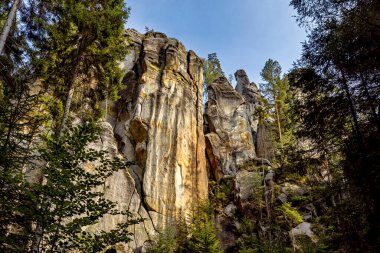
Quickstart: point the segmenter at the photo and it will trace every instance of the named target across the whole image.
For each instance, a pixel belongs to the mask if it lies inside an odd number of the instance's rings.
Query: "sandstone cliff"
[[[205,115],[207,127],[206,138],[206,150],[214,178],[217,180],[224,176],[232,176],[236,175],[238,167],[250,160],[254,160],[268,164],[267,160],[272,158],[273,149],[267,125],[267,120],[262,116],[265,105],[265,100],[254,83],[250,83],[247,75],[244,70],[239,70],[234,74],[237,81],[235,91],[226,78],[222,77],[214,81],[208,88],[208,101],[206,105]]]
[[[254,192],[253,185],[253,181],[256,174],[245,165],[249,163],[259,166],[267,166],[271,164],[266,158],[271,158],[271,151],[272,147],[266,120],[262,116],[265,105],[265,101],[255,84],[250,82],[244,70],[238,70],[235,74],[237,84],[235,90],[231,85],[226,78],[222,77],[214,81],[208,88],[208,101],[206,105],[205,116],[207,126],[205,135],[206,141],[206,151],[212,178],[218,182],[216,187],[226,187],[235,195],[226,202],[219,203],[220,210],[216,210],[216,223],[219,232],[218,234],[222,249],[226,252],[234,252],[237,239],[237,229],[239,225],[237,212],[245,216],[253,218],[254,209],[250,203]]]
[[[129,245],[118,245],[116,249],[120,252],[140,252],[154,237],[157,232],[174,223],[177,217],[187,217],[200,200],[208,200],[208,174],[218,181],[226,179],[231,181],[236,198],[225,208],[235,210],[237,205],[241,212],[249,212],[248,200],[252,193],[251,172],[241,167],[249,161],[263,165],[270,165],[269,161],[260,157],[269,158],[271,146],[262,143],[270,143],[270,138],[265,133],[265,120],[259,117],[259,113],[264,106],[264,101],[255,84],[251,83],[243,70],[236,71],[237,86],[235,90],[224,77],[218,79],[208,87],[208,100],[205,111],[203,111],[202,95],[203,76],[201,59],[192,51],[187,52],[183,45],[178,41],[158,32],[149,32],[143,35],[134,30],[127,30],[126,35],[130,52],[121,64],[125,72],[124,83],[127,87],[120,93],[120,99],[112,105],[103,126],[104,133],[101,139],[96,145],[114,155],[135,163],[126,170],[119,171],[107,180],[103,190],[106,197],[118,203],[118,210],[128,210],[145,221],[130,228],[135,237]],[[228,220],[217,214],[217,224],[220,228],[220,236],[228,238],[234,244],[234,235],[227,229],[235,221],[232,214]],[[126,217],[120,216],[107,216],[96,226],[88,229],[95,231],[102,229],[110,230]],[[230,244],[225,239],[222,245],[225,250]],[[207,159],[210,171],[205,168]]]
[[[143,223],[136,225],[131,229],[134,234],[134,240],[129,247],[120,246],[118,250],[122,252],[141,248],[155,233],[174,221],[175,217],[179,215],[186,216],[198,201],[207,199],[208,193],[208,182],[205,164],[205,144],[203,132],[203,119],[202,86],[203,80],[202,63],[199,57],[192,51],[187,52],[184,46],[176,40],[172,39],[161,33],[152,32],[142,35],[134,30],[127,30],[127,35],[130,53],[121,64],[126,73],[124,82],[127,88],[121,93],[121,98],[113,106],[107,118],[107,122],[103,123],[104,133],[102,146],[129,161],[135,161],[136,165],[131,166],[128,171],[120,171],[108,179],[104,191],[106,196],[119,204],[119,209],[130,211],[146,219]],[[105,217],[96,229],[111,229],[121,217]]]

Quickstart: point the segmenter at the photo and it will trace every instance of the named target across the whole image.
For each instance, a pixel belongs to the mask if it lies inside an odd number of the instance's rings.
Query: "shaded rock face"
[[[270,165],[269,161],[273,156],[273,146],[270,134],[269,123],[264,117],[265,99],[261,94],[255,83],[250,83],[249,79],[244,70],[239,70],[234,74],[237,81],[235,91],[226,78],[222,77],[215,80],[212,84],[208,86],[208,101],[206,105],[205,115],[206,123],[205,133],[206,143],[206,151],[210,164],[210,169],[217,181],[224,176],[234,176],[237,172],[237,167],[249,161],[254,160],[262,165]]]
[[[244,70],[238,70],[235,74],[237,84],[235,90],[230,84],[226,78],[222,77],[215,80],[212,84],[208,86],[208,101],[206,105],[205,115],[206,123],[205,131],[206,147],[206,152],[212,177],[217,181],[228,179],[232,179],[234,187],[234,198],[230,204],[224,207],[223,211],[217,210],[216,216],[216,220],[218,231],[218,237],[224,252],[236,252],[236,241],[238,238],[237,228],[239,223],[238,216],[230,215],[234,212],[238,212],[245,217],[253,218],[256,214],[256,210],[252,203],[254,188],[253,182],[256,177],[262,177],[263,182],[269,187],[273,182],[273,172],[271,178],[267,180],[265,176],[257,175],[257,172],[249,169],[248,163],[254,167],[267,166],[271,165],[267,159],[271,157],[272,149],[268,126],[263,117],[260,117],[260,113],[263,115],[265,104],[265,100],[254,83],[250,82]]]
[[[233,88],[225,77],[221,77],[213,82],[208,88],[208,101],[206,106],[205,117],[207,121],[210,132],[205,135],[206,141],[206,151],[210,162],[210,166],[215,178],[218,180],[224,176],[236,175],[238,166],[255,157],[255,149],[250,127],[246,114],[244,98],[237,92]]]
[[[103,134],[96,147],[107,150],[111,155],[120,157],[135,164],[127,169],[118,171],[108,179],[103,190],[106,197],[118,203],[118,210],[131,212],[140,218],[145,218],[144,222],[130,227],[134,240],[127,245],[121,244],[115,247],[116,252],[144,252],[157,232],[174,223],[177,216],[186,217],[198,202],[208,198],[208,174],[206,168],[206,154],[211,176],[218,181],[223,178],[232,182],[232,187],[236,197],[223,210],[222,214],[216,216],[216,225],[221,231],[220,236],[222,247],[226,252],[235,252],[236,234],[238,223],[235,216],[238,212],[245,214],[252,208],[248,204],[252,194],[252,172],[241,167],[248,162],[254,162],[259,165],[270,165],[269,161],[260,157],[259,152],[265,154],[259,144],[261,139],[267,141],[267,137],[260,133],[260,129],[266,127],[258,117],[258,108],[263,107],[263,99],[254,83],[250,83],[244,71],[240,70],[235,73],[238,84],[235,90],[225,78],[220,78],[208,87],[208,102],[204,113],[202,101],[202,86],[203,82],[202,63],[199,57],[192,51],[187,52],[181,43],[161,33],[151,32],[143,35],[134,30],[127,30],[127,35],[130,52],[120,65],[125,72],[124,82],[127,88],[120,93],[120,99],[112,105],[103,124]],[[105,216],[98,225],[86,229],[94,231],[115,229],[116,224],[125,220],[124,216]],[[207,128],[202,127],[204,117],[207,122]]]
[[[121,210],[128,210],[147,220],[131,229],[135,237],[129,248],[138,249],[151,239],[154,233],[173,221],[177,215],[186,215],[198,201],[207,199],[208,193],[208,183],[205,158],[205,142],[203,132],[203,120],[202,87],[203,80],[201,59],[193,52],[187,52],[183,45],[175,39],[171,39],[161,33],[152,32],[142,35],[134,30],[127,30],[131,52],[120,66],[127,72],[124,81],[127,87],[121,94],[121,98],[113,106],[107,118],[108,124],[105,136],[113,150],[128,161],[136,161],[136,165],[130,167],[128,171],[119,171],[108,180],[104,191],[106,196],[119,203]],[[117,222],[117,217],[106,217],[101,223],[100,228],[112,228]]]

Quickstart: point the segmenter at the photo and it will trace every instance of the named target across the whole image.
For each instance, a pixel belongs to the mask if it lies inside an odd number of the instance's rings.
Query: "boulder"
[[[314,242],[318,241],[316,235],[312,232],[311,227],[311,223],[306,222],[302,222],[294,228],[289,232],[291,238],[294,238],[294,240],[297,240],[297,238],[302,236],[306,236],[312,240]]]
[[[277,198],[282,204],[287,202],[288,200],[287,195],[283,193],[281,193]]]
[[[305,194],[306,190],[304,186],[299,186],[299,185],[288,182],[285,182],[282,186],[280,191],[288,196],[301,196]]]
[[[229,203],[225,208],[223,212],[225,212],[223,213],[229,217],[233,217],[231,218],[235,217],[237,209],[237,208],[233,203]]]

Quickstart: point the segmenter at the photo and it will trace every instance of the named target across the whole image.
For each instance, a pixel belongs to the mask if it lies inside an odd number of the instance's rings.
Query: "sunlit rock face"
[[[263,115],[266,101],[254,82],[250,82],[249,78],[244,70],[240,69],[235,72],[235,77],[237,84],[235,88],[243,97],[245,101],[245,110],[251,131],[252,136],[255,144],[257,158],[258,157],[264,158],[270,160],[273,158],[273,153],[272,138],[270,135],[269,122]]]
[[[154,233],[174,221],[177,215],[186,216],[198,202],[208,198],[208,182],[205,164],[205,142],[203,132],[203,119],[202,86],[203,80],[202,63],[199,57],[192,51],[187,52],[183,45],[175,39],[168,38],[165,34],[153,32],[142,35],[134,30],[127,30],[127,34],[130,52],[121,66],[126,72],[124,82],[127,88],[120,93],[121,98],[113,105],[107,117],[108,125],[107,138],[119,155],[129,161],[135,161],[136,165],[130,167],[128,171],[121,171],[112,176],[107,182],[104,192],[107,197],[119,203],[121,210],[128,210],[147,220],[130,229],[134,234],[134,239],[129,248],[140,249],[145,242],[152,238]],[[116,224],[118,217],[106,217],[100,224],[101,228],[110,228]]]

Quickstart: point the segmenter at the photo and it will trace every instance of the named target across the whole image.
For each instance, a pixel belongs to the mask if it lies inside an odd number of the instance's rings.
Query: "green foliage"
[[[282,224],[291,229],[292,228],[297,225],[303,222],[303,220],[301,216],[296,209],[291,206],[291,203],[288,202],[283,204],[275,210],[279,213],[276,218],[280,224]]]
[[[36,1],[33,11],[37,12],[30,23],[30,37],[35,48],[39,50],[38,55],[32,58],[32,63],[35,67],[37,73],[45,86],[53,90],[55,96],[68,103],[63,115],[67,115],[71,105],[71,98],[74,91],[80,94],[77,98],[89,97],[93,108],[97,101],[117,98],[117,94],[122,86],[121,82],[123,74],[117,63],[126,55],[126,46],[123,34],[124,24],[128,16],[129,11],[122,0],[92,1],[52,1],[48,4],[42,1]],[[79,106],[84,103],[82,99],[76,100],[74,106]],[[86,87],[82,84],[88,84],[93,86]]]
[[[102,192],[94,189],[104,184],[105,180],[116,170],[125,169],[125,164],[119,159],[110,159],[104,150],[98,151],[92,148],[88,148],[89,143],[96,141],[98,130],[91,124],[86,124],[80,127],[74,127],[60,139],[48,138],[46,147],[41,150],[41,159],[47,165],[41,168],[41,174],[46,180],[46,184],[25,183],[26,194],[30,197],[29,210],[27,216],[31,222],[41,225],[43,230],[42,237],[44,243],[40,246],[42,251],[58,251],[62,249],[79,249],[85,252],[96,252],[118,242],[129,242],[131,234],[126,230],[128,225],[135,224],[141,220],[131,218],[131,212],[120,212],[114,209],[117,204],[104,198]],[[125,222],[110,232],[102,232],[96,234],[85,232],[84,227],[96,224],[105,214],[118,215],[124,215]]]
[[[279,63],[278,62],[271,59],[268,59],[266,62],[264,67],[260,74],[261,74],[261,76],[267,83],[260,84],[260,88],[261,90],[264,94],[272,103],[273,104],[274,103],[279,91],[278,87],[281,79],[281,67]]]
[[[239,234],[239,238],[237,242],[237,248],[239,253],[276,253],[293,252],[289,247],[286,247],[286,241],[278,235],[284,233],[281,231],[274,231],[279,233],[274,233],[271,237],[272,239],[267,238],[262,236],[260,237],[257,229],[252,221],[246,218],[244,218],[241,223],[240,227],[238,231]]]
[[[194,210],[191,218],[190,231],[190,237],[186,244],[184,248],[186,252],[202,253],[204,252],[217,253],[221,253],[219,246],[219,242],[216,236],[216,230],[213,217],[214,207],[209,203],[202,203]]]
[[[286,127],[288,120],[287,114],[288,106],[289,86],[288,77],[285,75],[281,76],[281,67],[279,63],[269,58],[266,62],[264,67],[260,74],[261,74],[262,79],[267,82],[260,84],[260,89],[261,91],[269,102],[271,109],[275,112],[275,116],[276,128],[274,125],[271,129],[278,129],[272,136],[277,136],[277,150],[281,150],[280,155],[284,154],[283,153],[284,145],[284,133],[288,131]]]
[[[289,87],[288,79],[286,75],[281,76],[281,67],[278,62],[271,59],[268,59],[266,62],[264,67],[260,74],[262,78],[267,83],[261,83],[260,88],[265,97],[266,97],[272,105],[277,102],[278,106],[284,110],[286,109],[286,104],[285,104]]]
[[[225,76],[224,75],[224,73],[221,67],[221,65],[216,53],[211,53],[210,55],[209,53],[207,60],[204,60],[203,65],[203,69],[204,81],[203,88],[204,96],[208,97],[207,96],[207,89],[208,85],[212,84],[213,81],[219,77]]]
[[[242,221],[238,230],[239,236],[237,243],[238,252],[241,253],[255,253],[259,252],[260,244],[256,233],[256,229],[254,225],[250,219],[244,218]]]
[[[203,203],[194,209],[188,224],[180,218],[175,225],[169,226],[161,232],[159,234],[150,248],[154,253],[174,252],[189,253],[202,253],[206,252],[213,253],[221,253],[219,246],[219,242],[216,236],[216,231],[213,216],[213,207],[208,203]]]
[[[263,178],[261,174],[257,171],[253,171],[255,172],[252,172],[253,180],[252,185],[253,183],[252,202],[256,207],[257,209],[261,211],[262,207],[265,206],[265,202],[263,199],[264,195],[264,191]]]
[[[158,233],[151,243],[149,250],[154,253],[186,252],[184,248],[188,240],[189,234],[188,227],[186,223],[185,219],[182,215],[178,215],[174,223],[167,224],[165,228]]]
[[[2,173],[2,179],[7,176],[7,181],[3,181],[7,193],[12,189],[17,189],[17,195],[8,193],[5,197],[17,197],[9,203],[12,207],[8,212],[10,222],[16,229],[10,234],[6,233],[0,238],[7,252],[17,252],[21,250],[27,250],[36,240],[36,236],[40,238],[41,242],[37,247],[38,252],[59,252],[63,250],[77,249],[83,252],[98,252],[109,246],[119,242],[129,242],[131,234],[127,230],[128,226],[140,222],[140,218],[135,220],[129,212],[120,212],[114,209],[117,204],[104,198],[103,193],[97,190],[114,171],[124,169],[126,165],[121,160],[109,158],[104,150],[98,151],[88,147],[89,143],[96,141],[98,130],[94,124],[86,124],[80,127],[74,127],[60,139],[49,137],[46,141],[46,145],[40,149],[40,157],[33,162],[40,165],[34,169],[45,182],[25,181],[20,174],[12,174],[12,176]],[[122,215],[126,221],[113,230],[106,232],[92,233],[88,232],[83,228],[96,224],[105,214],[114,215]],[[5,199],[1,199],[1,212],[5,212],[8,206]],[[21,240],[25,243],[20,245]]]
[[[28,86],[22,83],[24,76],[13,79],[13,86],[11,91],[8,87],[2,85],[0,101],[0,206],[0,252],[9,252],[21,250],[20,247],[27,244],[27,238],[19,235],[25,226],[29,226],[28,222],[19,210],[20,205],[26,205],[28,198],[25,194],[24,182],[25,178],[24,172],[28,168],[34,168],[36,159],[36,146],[32,143],[34,139],[39,132],[39,128],[45,121],[45,117],[38,112],[39,102],[39,95],[30,93]],[[10,231],[12,225],[14,229]]]
[[[293,205],[298,206],[304,206],[312,201],[312,200],[311,196],[292,196],[290,200]]]
[[[210,199],[217,209],[219,208],[223,208],[229,202],[233,200],[234,198],[234,187],[233,180],[229,179],[224,179],[219,182],[211,181],[209,182],[210,190]]]
[[[379,221],[380,205],[377,200],[380,190],[378,181],[380,172],[378,164],[380,153],[380,119],[378,105],[380,91],[379,58],[379,43],[374,43],[380,39],[380,6],[379,1],[355,1],[351,0],[337,1],[329,1],[294,0],[290,3],[296,9],[299,23],[309,28],[308,42],[304,44],[302,56],[289,76],[293,95],[292,108],[299,124],[298,136],[311,140],[313,152],[322,154],[321,158],[325,161],[323,167],[337,178],[330,177],[330,185],[327,192],[336,190],[335,194],[330,194],[333,209],[337,212],[345,213],[346,206],[353,206],[354,213],[358,216],[355,221],[351,220],[340,219],[340,227],[347,227],[341,230],[341,239],[352,247],[344,246],[343,252],[347,249],[365,252],[376,252],[380,250]],[[348,194],[351,201],[350,205],[346,201]],[[355,238],[362,238],[360,243],[355,242]],[[331,219],[327,224],[335,223]],[[337,183],[339,187],[332,186]]]
[[[177,251],[180,246],[177,241],[176,235],[177,235],[176,231],[175,226],[169,226],[159,233],[158,234],[150,248],[151,251],[155,253],[172,253],[177,252]]]
[[[317,218],[312,228],[314,233],[320,238],[319,246],[322,252],[328,252],[340,250],[344,252],[363,252],[359,247],[353,247],[354,245],[358,245],[365,242],[365,236],[359,228],[363,227],[368,230],[371,227],[366,223],[366,219],[364,207],[354,198],[350,199],[345,199],[335,206],[331,206],[324,214]],[[330,190],[332,189],[326,189],[326,192]]]

